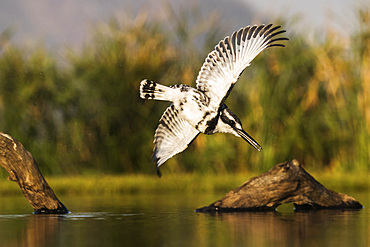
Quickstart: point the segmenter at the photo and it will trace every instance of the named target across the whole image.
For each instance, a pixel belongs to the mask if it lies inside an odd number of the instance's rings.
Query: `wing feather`
[[[162,116],[158,127],[156,130],[154,140],[155,147],[153,153],[153,159],[156,163],[158,176],[160,176],[159,167],[170,158],[186,149],[193,139],[194,140],[199,133],[199,131],[192,126],[177,113],[179,112],[175,109],[173,104],[168,107]]]
[[[223,102],[243,71],[257,55],[267,48],[275,46],[285,46],[277,42],[288,40],[287,38],[283,37],[276,38],[276,36],[285,32],[285,30],[278,30],[280,26],[274,26],[271,24],[268,25],[248,26],[237,31],[219,42],[215,47],[213,51],[209,53],[204,62],[198,75],[196,83],[197,85],[197,89],[205,93],[210,99],[210,104],[217,109]]]

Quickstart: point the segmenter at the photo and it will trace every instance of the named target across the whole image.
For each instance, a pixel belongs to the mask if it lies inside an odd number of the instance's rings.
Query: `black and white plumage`
[[[280,26],[276,26],[270,25],[248,26],[237,31],[219,42],[215,47],[213,51],[209,53],[198,75],[196,82],[196,88],[181,84],[167,87],[149,80],[142,80],[140,87],[140,97],[144,99],[151,99],[168,101],[173,102],[165,111],[160,120],[159,125],[155,133],[153,159],[156,163],[157,169],[157,173],[160,177],[159,167],[170,158],[186,149],[191,142],[196,138],[199,133],[212,134],[220,132],[233,134],[238,137],[241,137],[259,151],[262,150],[261,146],[244,130],[238,117],[228,109],[224,102],[243,71],[258,54],[269,47],[278,46],[285,47],[279,41],[289,40],[286,37],[276,37],[286,31],[280,30]]]

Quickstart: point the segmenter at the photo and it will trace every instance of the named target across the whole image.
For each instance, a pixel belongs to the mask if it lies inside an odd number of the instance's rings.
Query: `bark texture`
[[[69,212],[67,208],[60,202],[44,178],[39,170],[35,160],[30,152],[25,149],[22,144],[12,137],[4,133],[0,132],[0,164],[9,174],[8,180],[17,182],[21,190],[28,201],[34,209],[36,214],[64,214]]]
[[[239,187],[227,193],[225,197],[215,202],[210,205],[196,210],[198,212],[221,212],[244,211],[273,211],[280,205],[284,203],[293,203],[296,210],[329,209],[360,209],[363,207],[357,200],[350,196],[330,190],[326,188],[305,171],[301,165],[296,159],[292,161],[279,164],[260,176],[254,177],[249,180]]]

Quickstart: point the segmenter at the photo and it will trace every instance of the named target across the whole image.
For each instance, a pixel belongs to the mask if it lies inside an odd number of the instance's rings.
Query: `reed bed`
[[[109,23],[98,25],[94,37],[79,50],[66,49],[65,64],[61,65],[56,56],[41,45],[37,47],[27,48],[14,45],[8,31],[0,35],[0,130],[17,138],[35,157],[44,174],[56,176],[66,175],[71,176],[90,174],[129,174],[121,176],[104,176],[102,180],[91,178],[81,180],[87,191],[102,188],[95,183],[105,184],[110,181],[115,185],[106,190],[123,191],[135,190],[135,184],[142,184],[141,189],[146,190],[153,188],[180,186],[182,179],[197,179],[191,176],[169,177],[167,181],[173,181],[172,186],[165,186],[150,176],[137,174],[152,174],[151,156],[153,135],[159,119],[168,103],[140,100],[138,91],[140,80],[147,78],[168,85],[182,83],[193,85],[200,67],[206,55],[221,38],[220,32],[225,28],[218,19],[197,16],[200,26],[183,26],[187,19],[151,20],[143,14],[134,19],[127,21],[113,20]],[[349,43],[343,43],[337,35],[328,35],[321,41],[314,43],[306,41],[305,34],[289,32],[289,23],[280,20],[275,22],[288,30],[287,35],[290,39],[285,48],[270,49],[256,58],[240,79],[226,103],[241,119],[245,128],[263,147],[262,153],[256,152],[242,140],[229,135],[199,136],[187,150],[167,162],[163,168],[165,173],[176,173],[223,174],[216,179],[233,180],[234,174],[257,173],[264,171],[278,163],[295,158],[313,170],[363,174],[370,170],[370,26],[369,10],[359,12],[360,27]],[[74,182],[77,189],[79,179],[67,178],[50,180],[65,185]],[[184,182],[190,191],[195,190],[188,182]],[[169,29],[168,22],[175,28]]]

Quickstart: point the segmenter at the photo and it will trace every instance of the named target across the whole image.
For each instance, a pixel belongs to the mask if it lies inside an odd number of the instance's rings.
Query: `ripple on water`
[[[79,213],[71,213],[64,215],[60,215],[63,217],[70,220],[82,220],[86,219],[101,220],[105,220],[118,219],[116,220],[127,218],[127,217],[138,216],[143,215],[143,213],[120,213],[100,212],[81,212]]]

